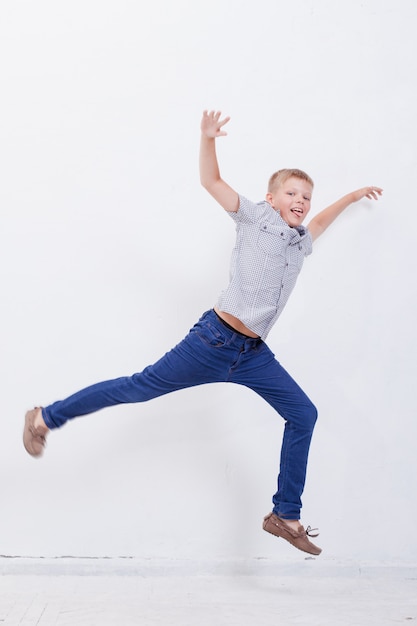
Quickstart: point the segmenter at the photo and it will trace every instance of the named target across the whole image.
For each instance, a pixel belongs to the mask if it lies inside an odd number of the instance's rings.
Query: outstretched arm
[[[229,117],[220,120],[220,112],[209,111],[204,110],[201,125],[200,160],[199,158],[200,172],[200,181],[203,186],[227,212],[237,212],[239,205],[239,198],[237,193],[221,178],[217,159],[215,142],[216,138],[228,134],[221,128],[229,121]]]
[[[374,186],[368,186],[347,194],[331,205],[322,211],[309,222],[308,227],[311,234],[313,241],[324,232],[337,217],[351,204],[358,201],[364,197],[377,200],[378,196],[382,195],[382,189]]]

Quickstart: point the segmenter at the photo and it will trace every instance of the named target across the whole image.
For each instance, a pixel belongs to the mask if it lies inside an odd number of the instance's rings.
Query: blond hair
[[[314,188],[314,183],[310,176],[302,170],[298,169],[281,169],[272,174],[269,180],[268,185],[268,192],[272,191],[284,183],[290,178],[293,177],[305,180]]]

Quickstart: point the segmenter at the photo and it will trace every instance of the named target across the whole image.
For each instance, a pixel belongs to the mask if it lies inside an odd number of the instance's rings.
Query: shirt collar
[[[281,225],[287,230],[289,231],[290,236],[293,240],[295,237],[298,241],[306,236],[308,231],[306,227],[302,225],[294,227],[289,226],[282,218],[279,210],[275,211],[273,208],[272,210],[276,213],[278,222]]]

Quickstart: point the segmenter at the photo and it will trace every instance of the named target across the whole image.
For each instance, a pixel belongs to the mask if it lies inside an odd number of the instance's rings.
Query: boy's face
[[[312,193],[313,189],[311,184],[307,180],[291,177],[271,192],[266,193],[266,199],[275,210],[279,210],[282,218],[290,227],[300,226],[310,209]]]

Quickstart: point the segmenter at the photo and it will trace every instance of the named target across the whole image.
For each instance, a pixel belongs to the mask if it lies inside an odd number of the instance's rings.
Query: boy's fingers
[[[366,193],[366,197],[369,199],[373,199],[377,200],[378,198],[378,196],[382,195],[383,190],[381,188],[373,186],[370,186],[368,189],[367,187],[368,193]]]

